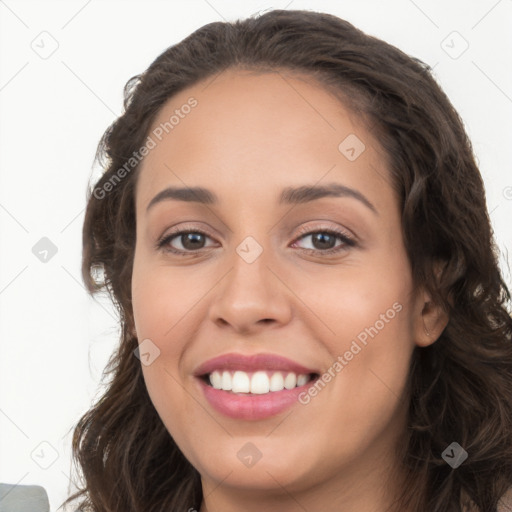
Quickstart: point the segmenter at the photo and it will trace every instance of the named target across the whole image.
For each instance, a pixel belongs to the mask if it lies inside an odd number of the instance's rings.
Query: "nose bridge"
[[[270,244],[259,235],[258,237],[261,243],[252,235],[248,235],[234,248],[234,252],[230,260],[231,266],[231,270],[226,277],[227,287],[224,291],[226,293],[234,292],[240,297],[246,296],[251,297],[255,300],[258,297],[270,296],[270,289],[271,284],[268,279],[276,279],[269,270],[270,260],[272,261]]]
[[[222,321],[230,324],[234,327],[246,330],[261,320],[272,320],[284,322],[290,313],[290,306],[282,287],[271,269],[276,260],[273,256],[269,237],[264,234],[247,236],[236,246],[229,260],[229,271],[225,274],[219,287],[211,308],[212,320],[216,322]]]

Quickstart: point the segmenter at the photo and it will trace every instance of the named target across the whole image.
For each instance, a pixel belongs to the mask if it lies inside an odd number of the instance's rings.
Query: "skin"
[[[398,200],[391,185],[386,156],[364,124],[327,91],[307,77],[281,73],[253,73],[230,70],[176,94],[160,111],[152,128],[164,122],[192,96],[199,102],[144,159],[136,187],[137,238],[132,280],[134,322],[139,342],[148,338],[160,349],[160,356],[143,369],[149,395],[164,424],[188,460],[200,471],[205,499],[200,512],[262,511],[315,511],[374,512],[387,510],[400,487],[401,476],[395,453],[406,426],[406,401],[402,399],[413,348],[435,342],[447,321],[423,290],[413,288],[410,266],[403,243]],[[262,421],[231,419],[215,411],[204,398],[193,373],[200,363],[229,351],[243,354],[270,353],[285,356],[305,366],[327,371],[364,329],[374,325],[396,302],[402,309],[306,406],[298,403],[282,413]],[[327,197],[296,205],[278,205],[278,195],[284,187],[338,183],[359,191],[375,206],[376,213],[354,197]],[[209,205],[169,199],[145,209],[156,194],[170,186],[204,186],[219,196],[219,204]],[[157,249],[155,243],[173,227],[206,231],[196,248],[178,235],[167,245],[190,253],[184,257]],[[353,247],[336,238],[332,245],[343,249],[329,256],[313,236],[299,233],[301,227],[313,234],[337,227],[357,241]],[[352,162],[337,147],[351,133],[365,143],[365,150]],[[250,235],[264,250],[252,264],[247,263],[235,250]],[[249,441],[262,453],[261,459],[248,469],[236,454]]]

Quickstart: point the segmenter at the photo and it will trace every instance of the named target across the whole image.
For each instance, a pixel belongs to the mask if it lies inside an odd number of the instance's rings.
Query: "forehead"
[[[254,197],[295,184],[300,185],[337,181],[349,186],[365,186],[366,190],[377,192],[382,183],[389,180],[385,163],[386,159],[377,142],[360,119],[343,105],[340,100],[308,76],[277,72],[259,73],[236,70],[229,70],[190,87],[173,96],[160,110],[153,123],[149,135],[154,141],[154,146],[142,162],[137,187],[137,201],[147,204],[160,189],[171,184],[183,186],[199,185],[230,191],[242,195],[245,190]]]

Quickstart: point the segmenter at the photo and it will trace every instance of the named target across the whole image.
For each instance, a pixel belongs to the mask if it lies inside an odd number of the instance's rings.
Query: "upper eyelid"
[[[300,227],[297,234],[295,236],[297,238],[317,232],[328,231],[340,232],[348,237],[356,239],[357,238],[351,231],[343,227],[330,225],[321,225],[323,226]],[[208,229],[195,226],[190,226],[185,224],[185,225],[171,229],[159,238],[161,239],[182,234],[186,232],[198,232],[210,237],[215,237],[216,235],[211,234]]]
[[[305,235],[309,235],[318,232],[330,231],[335,233],[339,235],[344,235],[348,238],[356,240],[357,237],[349,230],[346,228],[338,226],[334,226],[324,226],[302,227],[299,228],[298,238],[299,238]]]

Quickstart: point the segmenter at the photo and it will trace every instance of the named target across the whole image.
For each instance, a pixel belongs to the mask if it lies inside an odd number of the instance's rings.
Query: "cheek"
[[[335,333],[322,338],[331,358],[330,374],[334,375],[326,386],[332,408],[332,428],[338,428],[343,424],[348,431],[353,430],[354,418],[358,418],[359,426],[366,422],[369,431],[378,424],[384,425],[392,419],[400,402],[400,398],[405,388],[412,354],[414,348],[412,323],[413,305],[411,300],[412,282],[406,257],[398,252],[383,265],[384,259],[377,259],[363,269],[353,269],[327,289],[323,299],[326,316],[331,319],[330,328]]]
[[[374,352],[400,350],[410,342],[412,325],[411,320],[412,304],[410,303],[411,287],[409,276],[404,268],[399,266],[395,269],[374,265],[369,265],[362,268],[348,270],[334,279],[328,280],[322,288],[322,293],[315,292],[309,295],[316,297],[316,309],[322,317],[328,319],[331,335],[325,338],[330,348],[330,353],[338,355],[348,350],[355,339],[369,357]]]
[[[410,317],[412,308],[408,300],[409,294],[397,287],[391,285],[387,287],[374,288],[371,294],[362,294],[355,296],[349,304],[344,305],[343,312],[338,321],[337,328],[339,335],[336,341],[330,344],[330,352],[333,356],[333,364],[330,369],[334,376],[329,383],[328,400],[331,406],[327,429],[346,433],[345,444],[338,446],[341,451],[350,446],[361,447],[372,441],[373,436],[389,428],[397,433],[401,427],[406,402],[401,399],[406,387],[413,347]]]
[[[136,255],[132,275],[132,302],[135,324],[139,342],[146,343],[150,340],[150,347],[157,355],[149,365],[142,365],[143,375],[150,398],[167,429],[178,443],[187,443],[187,439],[182,439],[184,432],[189,432],[188,428],[182,428],[185,423],[192,423],[197,416],[193,414],[197,406],[184,389],[183,383],[187,376],[182,374],[182,359],[190,340],[194,338],[194,330],[199,324],[194,321],[198,314],[206,315],[204,311],[198,312],[202,305],[201,301],[208,289],[206,280],[194,273],[193,278],[190,269],[182,268],[171,269]],[[183,422],[175,420],[183,417]]]
[[[188,267],[178,267],[172,269],[155,261],[149,256],[136,254],[134,262],[132,281],[132,304],[136,328],[139,338],[149,338],[159,345],[159,349],[166,352],[170,357],[174,352],[178,353],[181,346],[180,341],[184,336],[176,336],[187,322],[189,316],[200,299],[205,293],[202,288],[201,283],[207,286],[205,280],[200,277],[197,272],[192,273]],[[163,343],[164,339],[169,341]]]

